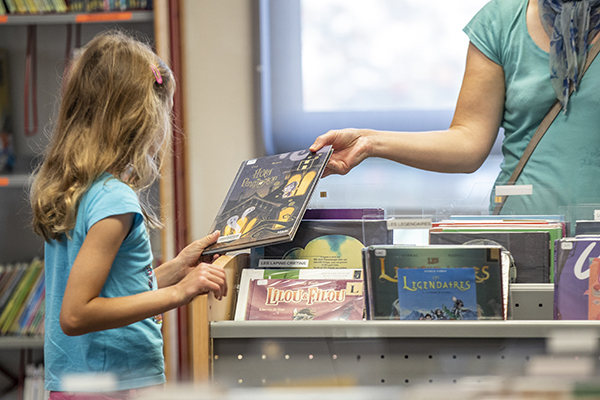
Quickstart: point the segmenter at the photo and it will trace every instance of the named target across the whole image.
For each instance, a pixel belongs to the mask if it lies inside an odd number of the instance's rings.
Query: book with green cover
[[[367,302],[367,319],[400,319],[398,311],[395,307],[399,297],[398,290],[398,270],[406,268],[474,268],[476,280],[477,314],[479,319],[493,319],[502,320],[507,318],[507,308],[506,304],[509,265],[505,265],[501,246],[428,245],[424,246],[400,245],[375,245],[363,248],[363,255]]]

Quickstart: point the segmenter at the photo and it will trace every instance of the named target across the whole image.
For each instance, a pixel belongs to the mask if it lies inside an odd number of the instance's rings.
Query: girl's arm
[[[64,295],[60,316],[61,327],[66,335],[79,335],[96,331],[121,327],[186,304],[197,295],[212,292],[218,299],[226,294],[226,277],[223,268],[204,263],[201,263],[189,269],[187,275],[176,284],[156,290],[124,297],[110,298],[99,297],[113,262],[121,244],[127,235],[133,223],[133,214],[123,214],[109,217],[98,222],[91,227],[71,269]],[[210,245],[218,236],[212,235],[200,240],[198,247]]]
[[[503,68],[489,59],[471,43],[468,50],[465,74],[451,126],[446,131],[418,132],[403,132],[381,131],[366,129],[354,129],[332,130],[317,138],[311,148],[313,152],[326,145],[333,145],[334,151],[324,175],[337,174],[345,174],[368,157],[379,157],[395,161],[410,166],[431,171],[457,173],[468,173],[476,171],[486,159],[493,145],[500,126],[504,105],[505,89]]]

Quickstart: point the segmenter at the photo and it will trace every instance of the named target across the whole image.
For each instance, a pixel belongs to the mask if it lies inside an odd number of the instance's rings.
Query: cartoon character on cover
[[[303,320],[313,320],[317,315],[315,311],[309,308],[305,308],[298,310],[296,307],[293,311],[293,313],[292,320],[296,321]]]
[[[460,299],[456,298],[458,297],[453,296],[451,300],[455,303],[454,304],[451,310],[452,315],[454,319],[463,319],[462,312],[464,306],[464,302]]]

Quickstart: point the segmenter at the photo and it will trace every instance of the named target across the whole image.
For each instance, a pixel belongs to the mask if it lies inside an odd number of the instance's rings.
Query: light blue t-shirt
[[[59,316],[64,292],[71,268],[89,229],[97,222],[110,216],[131,213],[135,214],[132,230],[123,242],[116,256],[100,296],[105,297],[121,297],[158,289],[152,266],[152,255],[149,237],[144,223],[141,208],[136,194],[128,185],[104,173],[83,196],[79,206],[75,228],[70,233],[71,238],[45,244],[46,294],[45,342],[44,346],[45,358],[46,390],[63,391],[61,380],[64,375],[85,373],[112,374],[118,381],[117,391],[165,383],[162,333],[160,316],[149,318],[122,328],[112,329],[71,337],[65,335],[60,327]]]
[[[533,185],[533,196],[509,196],[501,214],[565,214],[568,219],[592,219],[592,215],[576,215],[584,204],[600,204],[600,187],[598,180],[600,168],[600,59],[596,59],[585,74],[577,91],[570,97],[567,114],[560,113],[537,146],[516,183]],[[496,184],[505,184],[515,168],[531,137],[556,98],[550,81],[549,64],[549,55],[535,44],[527,29],[526,14],[528,0],[493,0],[486,4],[464,29],[472,43],[490,59],[504,68],[506,91],[505,106],[502,123],[505,133],[502,148],[504,159]]]

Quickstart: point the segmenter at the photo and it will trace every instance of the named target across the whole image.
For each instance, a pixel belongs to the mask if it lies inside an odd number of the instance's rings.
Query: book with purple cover
[[[555,249],[556,253],[555,259],[554,304],[554,320],[588,320],[588,313],[590,265],[594,258],[600,257],[600,236],[580,236],[560,239],[556,241]]]

